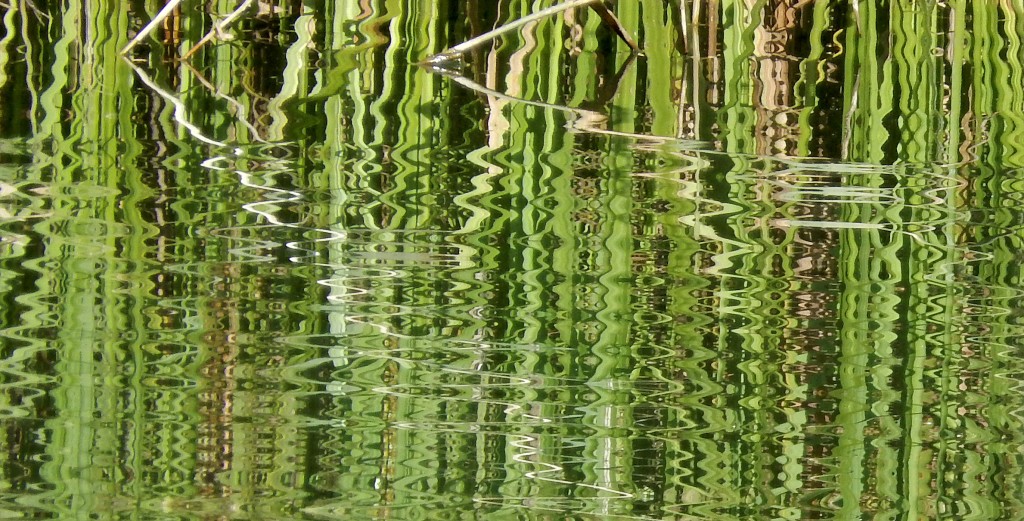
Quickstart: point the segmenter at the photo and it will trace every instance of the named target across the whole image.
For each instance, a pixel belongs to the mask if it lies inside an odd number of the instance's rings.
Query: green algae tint
[[[1005,2],[620,0],[615,13],[646,52],[636,57],[592,12],[579,8],[533,23],[436,68],[418,64],[468,39],[552,5],[554,0],[375,0],[254,2],[222,36],[185,61],[179,59],[237,4],[188,0],[124,60],[119,50],[162,8],[157,2],[14,1],[0,12],[0,518],[119,520],[513,520],[526,519],[773,520],[1014,520],[1024,518],[1024,89],[1024,3]]]

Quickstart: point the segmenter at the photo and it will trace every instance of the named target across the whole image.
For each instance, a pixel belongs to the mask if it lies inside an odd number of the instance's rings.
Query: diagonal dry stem
[[[605,22],[612,26],[612,28],[635,52],[639,52],[639,48],[634,40],[630,37],[621,23],[607,7],[604,0],[565,0],[557,5],[547,8],[509,23],[457,45],[446,51],[429,58],[426,63],[439,63],[448,61],[507,33],[515,31],[526,25],[567,10],[585,6],[593,7]]]
[[[702,142],[647,134],[641,134],[611,130],[607,129],[608,119],[606,115],[596,111],[525,99],[520,97],[511,96],[480,84],[468,78],[458,75],[448,75],[453,81],[466,88],[491,98],[563,112],[570,115],[568,130],[603,135],[627,138],[645,142],[682,144],[690,148],[699,149],[706,148],[707,144]]]
[[[222,20],[215,25],[211,30],[184,55],[182,59],[186,60],[194,54],[204,45],[218,35],[226,31],[230,24],[252,6],[255,0],[243,0],[235,10]]]
[[[147,37],[166,19],[183,0],[169,0],[152,21],[143,28],[121,51],[122,56],[127,54],[134,46]]]
[[[599,0],[589,5],[598,13],[604,23],[610,27],[632,50],[635,53],[640,52],[640,48],[621,22],[609,8],[604,0]]]

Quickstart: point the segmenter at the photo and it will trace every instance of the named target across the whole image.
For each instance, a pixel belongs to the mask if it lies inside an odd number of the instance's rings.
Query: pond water
[[[475,36],[554,4],[553,0],[259,0],[187,59],[188,50],[236,7],[233,2],[187,0],[124,58],[118,53],[162,8],[156,2],[10,1],[0,12],[0,517],[41,519],[280,520],[460,519],[883,520],[1024,518],[1024,248],[1024,7],[1019,2],[622,0],[615,11],[645,51],[637,57],[587,8],[567,11],[507,33],[433,69],[420,62]]]

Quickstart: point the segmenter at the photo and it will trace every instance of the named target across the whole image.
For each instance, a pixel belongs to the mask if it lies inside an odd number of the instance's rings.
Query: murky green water
[[[466,39],[550,5],[551,0],[360,0],[256,3],[217,41],[178,61],[235,3],[189,1],[124,61],[117,53],[162,7],[155,3],[52,2],[15,0],[0,11],[0,518],[184,520],[653,519],[693,520],[898,519],[1016,520],[1024,515],[1024,308],[1020,269],[1024,256],[1024,9],[1020,2],[876,0],[848,2],[620,0],[617,13],[647,51],[637,59],[586,9],[551,17],[470,52],[461,67],[439,72],[415,64]]]

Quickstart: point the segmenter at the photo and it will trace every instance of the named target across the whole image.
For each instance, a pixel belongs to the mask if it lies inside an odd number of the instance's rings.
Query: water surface
[[[189,60],[180,59],[234,4],[189,1],[125,60],[117,53],[160,7],[132,1],[130,10],[78,0],[59,5],[21,0],[0,8],[0,429],[0,515],[11,518],[216,520],[623,519],[723,520],[856,519],[1020,519],[1024,514],[1024,373],[1021,274],[1024,239],[1024,56],[1019,2],[731,2],[620,1],[616,12],[646,50],[637,58],[585,9],[552,17],[475,50],[442,72],[418,64],[433,54],[553,3],[549,0],[262,2]]]

